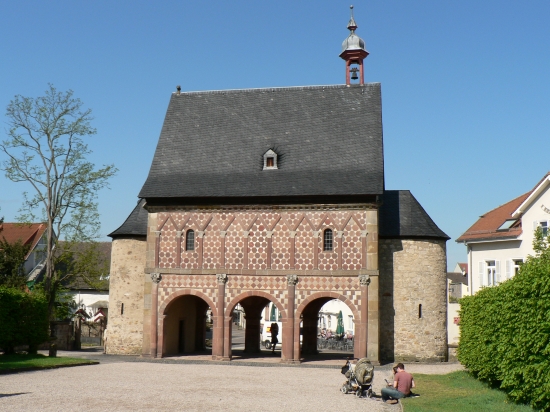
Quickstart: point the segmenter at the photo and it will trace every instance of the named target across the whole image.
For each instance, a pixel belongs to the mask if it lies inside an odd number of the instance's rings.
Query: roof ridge
[[[172,95],[182,96],[180,95],[214,94],[237,93],[249,93],[261,91],[268,91],[275,92],[279,91],[302,90],[315,90],[328,88],[329,89],[340,89],[338,88],[346,89],[351,87],[344,84],[340,84],[336,85],[321,85],[299,86],[270,87],[264,88],[229,89],[196,91],[179,92],[172,92]],[[356,88],[380,84],[380,82],[371,82],[361,85],[352,85],[351,88]]]
[[[517,200],[523,196],[527,196],[535,189],[533,189],[516,197],[484,213],[479,217],[483,217],[486,215],[503,207]]]

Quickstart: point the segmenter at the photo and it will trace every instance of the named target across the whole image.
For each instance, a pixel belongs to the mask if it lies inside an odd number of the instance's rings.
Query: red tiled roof
[[[468,264],[466,263],[458,263],[459,266],[463,272],[463,273],[467,274],[468,272]]]
[[[4,223],[0,225],[0,238],[4,239],[9,243],[13,243],[20,241],[25,245],[30,245],[30,251],[32,251],[46,230],[46,224],[42,223],[33,223],[29,224],[15,223]]]
[[[512,214],[528,197],[532,191],[526,193],[488,212],[482,216],[463,234],[455,242],[473,241],[474,240],[516,238],[522,233],[521,220],[510,228],[506,230],[497,230],[507,219],[513,219]]]

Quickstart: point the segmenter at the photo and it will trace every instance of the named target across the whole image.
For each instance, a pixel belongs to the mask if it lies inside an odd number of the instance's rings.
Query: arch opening
[[[355,326],[358,321],[356,311],[345,302],[332,296],[322,296],[308,302],[302,309],[299,314],[301,340],[300,351],[300,357],[303,358],[317,357],[330,358],[346,356],[354,356],[354,351],[356,331]]]
[[[162,356],[175,356],[200,353],[208,355],[212,353],[212,314],[211,309],[208,303],[200,297],[193,295],[183,295],[174,299],[169,303],[164,310],[164,317],[162,323]]]

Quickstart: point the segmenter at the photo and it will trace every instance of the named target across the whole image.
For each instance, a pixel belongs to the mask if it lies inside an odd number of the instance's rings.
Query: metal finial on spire
[[[354,19],[353,13],[353,9],[354,7],[352,4],[350,7],[351,12],[350,13],[351,15],[350,20],[347,26],[348,29],[353,32],[353,31],[357,29],[358,26],[357,25]]]

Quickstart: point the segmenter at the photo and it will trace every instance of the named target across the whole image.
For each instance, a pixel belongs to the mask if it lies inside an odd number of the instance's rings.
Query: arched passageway
[[[297,313],[297,321],[295,329],[299,326],[299,331],[302,335],[302,341],[299,347],[299,358],[310,357],[318,355],[337,357],[348,356],[355,356],[355,325],[359,321],[357,310],[347,302],[338,299],[331,295],[321,295],[310,300],[299,307]],[[298,337],[295,331],[295,342]]]
[[[233,332],[233,326],[232,316],[228,315],[233,313],[233,311],[238,303],[244,312],[245,325],[244,330],[244,349],[235,351],[235,355],[243,357],[256,357],[262,353],[262,341],[261,343],[262,330],[269,321],[269,316],[265,319],[266,308],[274,308],[277,314],[277,320],[280,321],[279,340],[283,333],[283,329],[287,323],[286,314],[280,303],[264,292],[259,291],[252,294],[248,293],[242,295],[238,297],[228,306],[225,319],[230,321],[226,326],[225,330],[230,339],[226,340],[226,344],[224,352],[230,357],[234,356],[232,347]],[[283,349],[279,344],[275,353],[279,356],[283,356]]]
[[[191,295],[184,295],[175,298],[167,305],[163,312],[163,317],[159,334],[162,339],[160,346],[161,350],[161,356],[170,356],[200,352],[205,353],[211,352],[211,323],[207,323],[207,312],[209,308],[209,304],[204,300],[197,296]],[[207,337],[210,344],[207,348]]]

